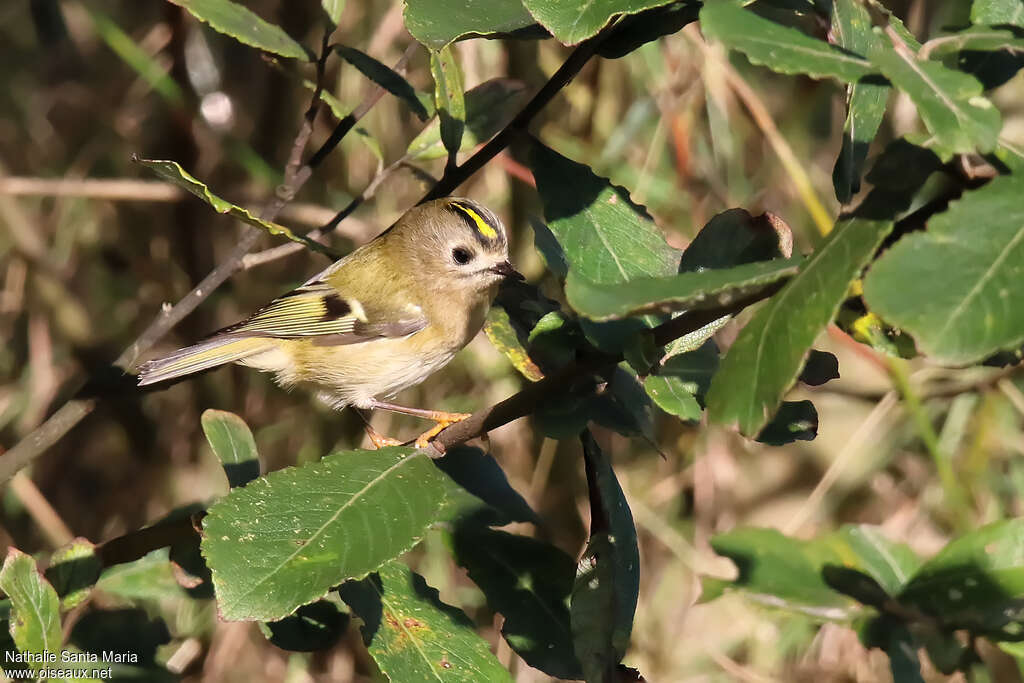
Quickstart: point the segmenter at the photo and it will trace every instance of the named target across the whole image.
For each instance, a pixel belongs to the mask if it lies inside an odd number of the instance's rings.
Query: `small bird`
[[[198,343],[142,365],[137,379],[140,386],[166,381],[233,362],[275,374],[277,382],[287,388],[303,385],[314,387],[321,399],[338,410],[351,405],[361,415],[375,447],[402,443],[375,432],[359,410],[382,409],[434,421],[436,425],[415,440],[420,449],[447,426],[470,416],[463,414],[404,407],[385,401],[404,389],[418,384],[445,365],[479,332],[502,279],[522,279],[509,262],[506,230],[496,214],[466,198],[445,198],[415,207],[379,236],[333,264],[297,288],[270,302],[245,320],[215,332]]]

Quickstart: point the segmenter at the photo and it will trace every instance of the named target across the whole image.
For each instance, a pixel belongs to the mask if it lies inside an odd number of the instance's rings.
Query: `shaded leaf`
[[[101,565],[95,553],[95,546],[85,538],[75,538],[68,544],[54,552],[44,576],[52,585],[61,599],[61,609],[66,611],[84,602],[89,596],[100,575]]]
[[[743,52],[752,63],[762,65],[780,73],[793,74],[805,74],[815,78],[832,77],[844,82],[852,82],[876,71],[875,67],[863,57],[811,37],[799,31],[763,18],[740,6],[729,2],[705,3],[700,13],[701,30],[706,37],[718,40],[729,47]]]
[[[923,564],[910,580],[897,598],[901,604],[911,606],[937,618],[946,626],[1018,640],[1024,623],[1024,519],[1011,519],[992,523],[953,540],[934,557]]]
[[[242,5],[228,0],[168,0],[185,9],[200,21],[208,24],[217,31],[230,36],[244,44],[285,57],[306,60],[310,60],[310,55],[304,47],[293,39],[279,27],[264,20]]]
[[[255,440],[247,424],[238,416],[230,412],[211,409],[207,409],[202,413],[201,420],[202,429],[212,449],[222,464],[231,487],[242,486],[260,475],[260,462]]]
[[[292,241],[302,244],[308,248],[333,258],[338,258],[332,251],[320,244],[303,236],[298,235],[282,225],[261,219],[244,209],[212,193],[207,186],[186,172],[180,165],[173,161],[145,159],[134,157],[133,160],[153,170],[156,174],[205,201],[218,213],[227,214],[250,225],[265,230],[271,234],[282,236]]]
[[[700,4],[684,0],[627,17],[617,24],[615,28],[600,44],[596,53],[604,58],[613,59],[621,58],[647,43],[664,36],[674,34],[688,24],[697,20]]]
[[[168,549],[161,549],[150,553],[136,561],[114,566],[104,571],[96,585],[97,590],[128,602],[158,603],[169,598],[177,598],[184,597],[186,591],[176,581],[168,555]]]
[[[331,455],[309,465],[276,471],[230,493],[211,507],[204,521],[203,554],[212,572],[221,617],[230,620],[272,620],[284,617],[298,607],[324,595],[330,587],[350,578],[359,578],[414,546],[436,517],[444,499],[444,478],[426,456],[409,448],[391,447],[373,451],[349,451]]]
[[[971,12],[971,21],[976,24],[1001,25],[1011,25],[1024,27],[1024,2],[1020,0],[973,0]]]
[[[430,66],[435,85],[434,95],[435,107],[438,114],[441,140],[449,155],[450,164],[461,147],[465,127],[466,109],[464,93],[463,76],[452,47],[445,47],[439,51],[431,52]]]
[[[564,45],[574,45],[596,34],[616,16],[635,14],[644,10],[667,4],[671,0],[591,0],[585,3],[563,2],[556,0],[523,0],[526,9]]]
[[[930,218],[927,231],[908,235],[895,244],[872,267],[864,281],[865,298],[872,310],[888,321],[913,334],[919,349],[941,363],[970,364],[1000,350],[1018,348],[1024,341],[1024,309],[1018,305],[1017,293],[1024,274],[1024,208],[1020,202],[1024,181],[1018,176],[1002,176],[950,203],[947,211]]]
[[[773,214],[767,213],[753,217],[745,209],[734,208],[715,215],[698,233],[682,253],[679,268],[679,272],[695,272],[724,269],[739,265],[792,256],[793,236],[787,224]]]
[[[683,420],[696,421],[700,419],[704,395],[718,366],[719,358],[717,345],[709,340],[696,350],[674,355],[665,360],[662,365],[644,380],[644,389],[659,408]]]
[[[799,381],[809,386],[820,386],[832,380],[840,378],[838,359],[832,353],[812,349],[809,353],[799,376]]]
[[[439,50],[460,38],[512,33],[533,25],[535,21],[523,6],[521,0],[461,0],[457,12],[447,3],[434,0],[404,0],[404,16],[406,28],[415,39],[432,50]]]
[[[845,525],[832,535],[836,543],[847,546],[857,557],[857,567],[870,576],[890,595],[897,594],[921,565],[921,559],[905,544],[892,541],[885,537],[877,526],[863,525]]]
[[[636,278],[620,283],[598,284],[587,281],[574,270],[569,273],[566,282],[566,294],[569,304],[580,313],[594,320],[600,321],[650,313],[665,313],[678,310],[699,310],[723,306],[755,294],[773,284],[796,274],[803,259],[782,259],[746,264],[724,269],[682,273],[668,277],[652,278]]]
[[[519,338],[519,334],[512,322],[508,312],[501,306],[492,306],[487,314],[484,330],[491,344],[506,357],[523,376],[532,382],[543,380],[544,374],[531,357],[525,346]]]
[[[775,412],[781,398],[796,380],[806,354],[816,337],[834,317],[849,287],[892,227],[892,222],[854,218],[840,222],[794,277],[754,315],[725,356],[708,392],[707,403],[711,419],[720,423],[738,423],[741,432],[749,436],[758,433]]]
[[[526,501],[510,484],[504,472],[492,456],[476,448],[461,446],[448,450],[443,458],[435,461],[436,466],[447,476],[446,487],[446,501],[438,519],[451,522],[466,523],[470,521],[477,524],[500,526],[514,522],[526,522],[539,523],[539,518]]]
[[[470,577],[484,593],[491,609],[503,615],[502,634],[511,647],[530,665],[551,676],[570,679],[580,678],[582,674],[579,663],[574,654],[568,602],[573,586],[575,563],[568,555],[551,545],[538,540],[501,531],[458,526],[450,538],[455,561],[467,570]]]
[[[763,427],[756,437],[756,441],[774,446],[780,446],[797,441],[810,441],[817,437],[818,417],[817,412],[812,402],[808,400],[794,402],[784,401],[770,422]]]
[[[348,629],[350,618],[347,613],[339,609],[339,604],[327,599],[322,599],[299,607],[293,614],[276,621],[260,623],[259,628],[268,641],[277,647],[287,651],[310,652],[325,650],[335,645]]]
[[[970,75],[947,68],[936,62],[917,58],[905,44],[898,40],[893,44],[885,39],[874,41],[869,50],[870,59],[894,85],[910,97],[929,131],[941,147],[956,153],[967,153],[979,150],[985,152],[994,149],[1001,126],[1000,112],[983,96],[981,83]]]
[[[381,671],[392,681],[511,681],[512,677],[491,652],[489,644],[476,633],[475,626],[462,611],[441,601],[436,590],[427,585],[423,578],[400,563],[392,562],[384,565],[374,574],[358,582],[348,582],[339,589],[340,595],[363,622],[361,629],[364,642]]]
[[[39,572],[33,559],[12,546],[8,550],[0,575],[0,589],[7,595],[11,602],[9,625],[11,637],[20,652],[38,655],[47,652],[59,657],[63,639],[61,627],[58,594]],[[47,666],[43,658],[34,658],[29,663],[34,670]]]
[[[468,150],[489,139],[510,121],[526,98],[526,88],[523,82],[511,79],[492,79],[465,91],[465,125],[460,150]],[[441,120],[435,120],[426,126],[409,144],[406,152],[410,159],[427,160],[445,157],[446,151],[441,139]]]
[[[869,77],[850,83],[847,93],[847,114],[845,122],[842,146],[833,170],[833,183],[837,199],[842,203],[846,203],[860,190],[862,169],[869,149],[884,116],[890,89],[884,82],[880,83]],[[858,54],[867,54],[871,44],[880,38],[873,32],[871,18],[865,5],[857,0],[833,0],[830,33],[837,46]]]
[[[639,589],[639,557],[635,527],[629,507],[609,461],[599,448],[588,430],[582,436],[591,512],[590,538],[578,566],[570,607],[571,624],[575,651],[588,681],[603,681],[619,662],[628,648]]]
[[[965,51],[997,51],[1007,49],[1019,51],[1024,48],[1024,40],[1018,39],[1012,31],[1005,29],[1000,29],[989,26],[973,26],[957,32],[947,34],[931,39],[925,44],[924,48],[929,56],[938,56]],[[1024,9],[1024,3],[1020,3],[1020,7]]]
[[[406,103],[412,111],[420,120],[425,121],[433,115],[433,111],[428,111],[412,86],[406,79],[389,67],[367,54],[355,48],[342,45],[335,45],[334,50],[344,59],[354,66],[366,77]]]

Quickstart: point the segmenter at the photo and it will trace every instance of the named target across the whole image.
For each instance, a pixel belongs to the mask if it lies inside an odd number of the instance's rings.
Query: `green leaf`
[[[62,632],[57,591],[40,574],[33,559],[12,546],[8,550],[0,575],[0,588],[11,601],[9,628],[15,644],[20,652],[38,655],[47,652],[59,657],[62,641]],[[31,667],[37,670],[46,666],[45,661],[30,661]]]
[[[439,50],[461,38],[513,33],[536,23],[519,0],[461,0],[456,12],[449,3],[438,0],[405,0],[404,15],[406,28],[415,39],[432,50]]]
[[[334,26],[338,25],[340,18],[345,7],[345,0],[321,0],[322,6],[330,21]]]
[[[1019,347],[1024,341],[1024,312],[1017,297],[1024,274],[1024,207],[1020,202],[1024,187],[1024,177],[1002,176],[950,203],[948,210],[929,219],[927,231],[908,235],[895,244],[873,265],[864,281],[865,298],[872,310],[887,321],[913,334],[920,350],[939,362],[958,365],[976,362],[997,351]]]
[[[439,120],[441,140],[448,153],[450,163],[452,163],[462,144],[466,115],[463,75],[452,48],[446,47],[439,51],[431,52],[430,65],[432,75],[435,83],[434,98]]]
[[[892,227],[892,222],[854,218],[840,222],[794,277],[754,315],[727,353],[711,384],[707,399],[709,415],[713,421],[724,424],[737,423],[741,432],[749,436],[757,434],[775,412],[783,396],[797,378],[805,356],[818,335],[834,317],[848,289]]]
[[[201,199],[211,206],[218,213],[227,214],[252,226],[265,230],[273,235],[278,235],[303,245],[312,250],[336,259],[338,256],[322,245],[303,236],[297,235],[287,228],[279,224],[261,219],[244,209],[212,193],[207,186],[192,176],[174,161],[145,159],[134,157],[133,161],[149,168],[158,175]]]
[[[688,24],[697,20],[700,7],[698,3],[684,1],[671,4],[627,17],[618,23],[615,28],[599,45],[597,54],[608,59],[617,59],[629,54],[643,45],[664,36],[674,34]]]
[[[832,380],[840,377],[838,359],[832,353],[811,349],[799,376],[799,381],[805,385],[814,387],[821,386]]]
[[[683,273],[669,277],[632,279],[626,282],[602,285],[588,282],[573,269],[566,279],[566,294],[569,304],[578,312],[594,320],[601,321],[651,313],[664,313],[680,310],[700,310],[719,307],[755,294],[773,284],[796,274],[803,259],[799,257],[792,259],[782,259],[745,264],[725,269]]]
[[[501,526],[514,522],[528,522],[537,524],[541,521],[523,497],[511,486],[504,472],[492,456],[476,448],[460,446],[448,451],[444,457],[435,461],[436,466],[446,475],[446,502],[439,516],[441,520],[463,524],[471,522],[475,524]]]
[[[211,409],[206,409],[201,416],[202,429],[212,449],[222,464],[231,487],[243,486],[260,475],[260,462],[255,440],[247,424],[238,416],[230,412]]]
[[[179,598],[185,596],[185,590],[176,582],[171,563],[168,558],[170,552],[165,548],[150,553],[136,561],[115,566],[105,570],[96,585],[97,590],[105,594],[133,603],[157,604],[170,598]]]
[[[873,43],[869,50],[870,59],[894,85],[909,96],[917,108],[919,114],[938,145],[954,153],[988,152],[995,148],[1001,125],[1000,112],[983,96],[981,83],[970,75],[947,68],[936,62],[917,58],[906,45],[897,39],[895,45],[883,38]]]
[[[790,538],[773,529],[743,528],[712,537],[711,544],[715,552],[732,560],[740,573],[732,585],[749,593],[758,602],[825,619],[844,620],[856,615],[858,607],[852,600],[832,590],[822,579],[822,568],[826,565],[843,565],[842,556],[826,544]]]
[[[548,228],[574,275],[583,280],[600,285],[619,284],[637,278],[667,276],[677,272],[680,252],[670,247],[644,208],[633,203],[625,190],[596,175],[589,167],[570,160],[542,145],[535,143],[530,161],[543,205]],[[657,319],[622,321],[604,324],[584,323],[583,328],[589,339],[605,351],[618,351],[639,329],[656,324]]]
[[[857,558],[855,566],[876,580],[889,595],[897,594],[921,565],[921,560],[906,544],[893,542],[884,536],[877,526],[863,525],[844,525],[834,534],[830,535],[830,542],[837,547],[846,546]]]
[[[506,125],[512,118],[524,101],[527,93],[524,82],[511,79],[491,79],[465,92],[465,125],[460,150],[468,150],[489,139]],[[411,160],[428,160],[445,157],[446,151],[441,139],[441,125],[439,119],[431,122],[409,144],[406,152]]]
[[[212,572],[221,617],[228,620],[272,620],[282,618],[301,605],[323,596],[331,587],[347,579],[360,578],[414,546],[436,518],[444,500],[444,478],[427,456],[410,448],[392,447],[373,451],[351,451],[334,454],[310,465],[276,471],[230,493],[211,507],[204,521],[202,552]]]
[[[61,609],[66,611],[84,602],[89,596],[100,575],[101,563],[95,552],[95,546],[85,538],[75,538],[68,544],[53,553],[45,575],[61,598]]]
[[[696,421],[700,419],[704,395],[718,366],[719,358],[717,345],[712,340],[708,340],[694,350],[673,355],[668,358],[650,375],[644,379],[644,390],[662,410],[683,420]]]
[[[890,89],[886,84],[875,82],[869,77],[850,83],[847,94],[847,116],[845,121],[842,146],[833,171],[833,183],[838,201],[845,204],[859,191],[863,166],[869,149],[884,116]],[[873,32],[870,14],[864,4],[858,0],[835,0],[832,5],[831,34],[839,47],[860,54],[867,54],[871,44],[880,38]]]
[[[760,430],[755,439],[759,442],[774,446],[780,446],[800,440],[807,441],[813,440],[817,436],[818,424],[818,417],[817,412],[812,402],[807,400],[793,402],[783,401],[773,418]]]
[[[939,619],[942,624],[954,629],[968,629],[972,632],[1019,640],[1024,622],[1024,519],[1011,519],[994,522],[952,541],[934,557],[923,564],[898,596],[900,603],[920,610]]]
[[[587,681],[604,681],[622,658],[629,644],[639,589],[639,557],[635,527],[629,507],[609,461],[599,448],[588,430],[582,436],[591,512],[591,529],[588,544],[578,565],[570,608],[574,647]]]
[[[310,60],[310,55],[304,47],[293,39],[279,27],[265,21],[257,15],[240,4],[226,0],[168,0],[185,9],[200,21],[208,24],[217,31],[230,36],[244,44],[285,57],[306,60]]]
[[[971,22],[977,24],[1000,25],[1011,25],[1024,27],[1024,2],[1020,0],[974,0],[971,11]]]
[[[503,615],[502,634],[511,647],[530,665],[551,676],[569,679],[582,678],[582,671],[574,654],[568,602],[573,587],[575,563],[568,555],[551,545],[535,539],[494,530],[457,526],[450,538],[453,554],[457,563],[467,569],[469,576],[483,592],[491,609]]]
[[[746,210],[734,208],[715,215],[698,233],[683,252],[679,267],[679,272],[695,272],[724,269],[739,265],[792,256],[793,238],[789,227],[777,217],[768,213],[753,217]]]
[[[309,604],[300,606],[294,613],[280,620],[260,623],[259,628],[268,641],[277,647],[285,650],[303,652],[312,652],[329,649],[335,645],[346,632],[350,623],[349,615],[339,609],[340,601],[336,602],[329,599],[322,599]]]
[[[428,111],[417,95],[416,91],[406,79],[389,67],[367,54],[355,48],[342,45],[335,45],[334,50],[344,59],[354,66],[366,77],[406,103],[412,111],[420,120],[425,121],[433,115],[433,111]]]
[[[484,330],[491,344],[506,357],[523,376],[532,382],[538,381],[544,377],[544,373],[530,356],[511,320],[508,311],[501,307],[492,306],[487,314]]]
[[[1024,48],[1024,40],[1018,39],[1011,30],[994,28],[990,26],[973,26],[957,32],[939,36],[928,41],[925,45],[923,51],[927,51],[928,56],[939,56],[966,51],[982,51],[986,52],[1010,49],[1018,51]],[[1024,9],[1024,1],[1019,5]]]
[[[701,30],[706,37],[717,40],[729,47],[743,52],[751,62],[785,74],[805,74],[814,78],[832,77],[843,82],[853,82],[877,70],[863,57],[810,37],[799,31],[763,18],[731,2],[706,3],[700,13]]]
[[[437,590],[427,585],[423,578],[398,562],[384,564],[375,574],[358,582],[348,582],[339,589],[341,596],[363,622],[361,629],[364,642],[380,670],[392,681],[463,681],[469,683],[480,681],[512,681],[512,677],[491,652],[489,644],[476,633],[475,626],[462,611],[441,601]]]
[[[668,4],[671,0],[592,0],[582,3],[553,0],[523,0],[526,9],[564,45],[574,45],[596,34],[617,16],[635,14],[644,10]]]

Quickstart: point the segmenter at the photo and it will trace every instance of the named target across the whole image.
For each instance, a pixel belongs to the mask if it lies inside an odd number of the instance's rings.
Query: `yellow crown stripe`
[[[464,213],[474,221],[477,229],[481,234],[490,239],[497,239],[497,233],[492,226],[487,223],[479,214],[472,209],[460,203],[452,201],[450,205]]]

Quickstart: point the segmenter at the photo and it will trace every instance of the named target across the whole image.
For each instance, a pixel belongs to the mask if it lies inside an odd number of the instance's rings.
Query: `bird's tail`
[[[166,357],[149,361],[140,366],[138,376],[138,385],[143,386],[203,371],[227,363],[238,361],[273,349],[271,341],[265,338],[249,337],[222,336],[213,338],[179,350]]]

